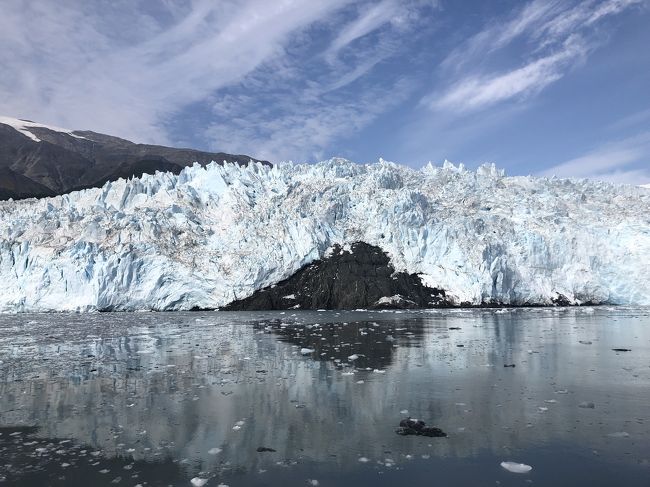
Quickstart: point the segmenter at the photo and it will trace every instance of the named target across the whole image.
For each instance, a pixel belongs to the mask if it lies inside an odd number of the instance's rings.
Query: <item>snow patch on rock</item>
[[[33,128],[44,128],[49,130],[67,134],[73,137],[81,139],[86,139],[84,137],[74,134],[72,130],[28,121],[4,116],[0,116],[0,124],[9,125],[22,134],[37,142],[42,141],[33,132],[28,129]]]

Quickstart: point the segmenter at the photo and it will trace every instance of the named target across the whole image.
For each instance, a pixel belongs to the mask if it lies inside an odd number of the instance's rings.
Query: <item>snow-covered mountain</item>
[[[315,165],[241,166],[233,164],[186,167],[180,174],[163,173],[107,183],[103,188],[85,190],[51,198],[0,203],[0,311],[187,309],[219,307],[289,277],[307,263],[324,256],[334,244],[368,243],[387,252],[396,271],[421,274],[424,284],[444,290],[454,303],[549,304],[561,294],[573,303],[583,302],[650,305],[650,193],[642,188],[582,180],[506,177],[493,166],[484,166],[473,172],[448,164],[415,170],[382,161],[366,166],[335,158]]]

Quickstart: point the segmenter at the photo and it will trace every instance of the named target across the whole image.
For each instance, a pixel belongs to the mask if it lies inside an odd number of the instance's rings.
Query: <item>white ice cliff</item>
[[[456,303],[497,301],[508,304],[548,304],[561,293],[572,302],[650,305],[650,191],[643,188],[588,181],[505,176],[493,166],[484,166],[473,172],[448,164],[415,170],[382,161],[368,166],[337,159],[313,165],[241,166],[231,165],[187,168],[177,176],[167,173],[108,183],[102,188],[86,190],[48,199],[0,202],[0,311],[131,310],[163,310],[219,307],[287,277],[307,263],[323,256],[332,245],[363,241],[380,247],[388,253],[396,270],[422,274],[425,284],[446,290]]]

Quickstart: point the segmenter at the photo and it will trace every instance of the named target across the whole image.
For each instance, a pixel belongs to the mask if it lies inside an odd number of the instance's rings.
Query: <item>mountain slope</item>
[[[168,171],[177,174],[185,167],[195,162],[205,165],[213,161],[246,164],[252,159],[248,156],[206,152],[134,143],[120,138],[88,131],[74,131],[6,117],[0,117],[0,199],[17,199],[64,194],[73,190],[102,186],[105,182],[163,171]],[[16,187],[16,179],[20,175],[22,183]]]
[[[51,198],[0,203],[0,311],[183,309],[221,307],[289,278],[306,265],[329,254],[336,243],[344,247],[361,241],[385,251],[395,271],[418,275],[423,285],[443,291],[451,303],[524,305],[580,302],[650,305],[650,194],[646,189],[600,182],[505,176],[491,165],[471,172],[449,165],[415,170],[385,162],[363,166],[337,159],[313,165],[213,165],[184,168],[179,175],[162,173]]]
[[[56,195],[50,189],[24,176],[13,171],[7,167],[0,167],[0,200],[4,200],[12,198],[16,200],[35,196],[42,197]]]

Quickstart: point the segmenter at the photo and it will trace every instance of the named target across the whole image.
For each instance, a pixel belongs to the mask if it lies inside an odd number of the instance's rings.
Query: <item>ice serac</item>
[[[221,307],[288,278],[307,264],[323,257],[336,243],[343,247],[362,241],[386,252],[395,271],[418,275],[426,286],[443,290],[453,303],[551,304],[555,301],[650,305],[650,192],[642,188],[589,181],[506,176],[492,165],[470,171],[448,164],[415,170],[383,161],[362,166],[340,158],[313,165],[241,166],[231,164],[188,167],[178,174],[163,173],[107,183],[103,188],[85,190],[51,198],[0,203],[0,311],[125,310],[165,310]]]

